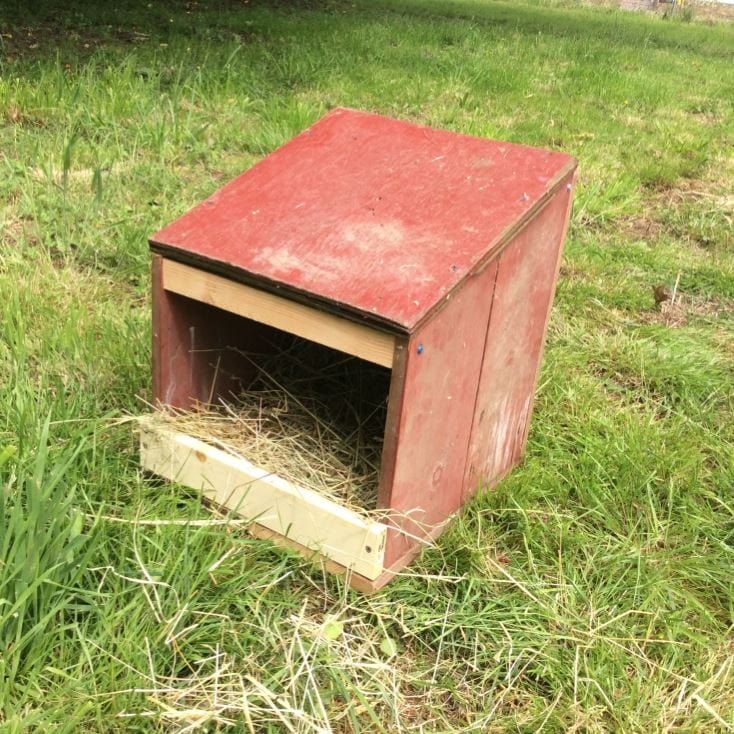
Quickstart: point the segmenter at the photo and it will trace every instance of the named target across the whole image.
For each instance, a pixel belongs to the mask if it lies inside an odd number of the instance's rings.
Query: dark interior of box
[[[193,370],[197,373],[198,394],[186,417],[200,416],[199,439],[210,433],[213,442],[227,446],[260,467],[290,481],[365,510],[376,509],[382,446],[384,437],[391,370],[251,320],[177,296],[191,316],[187,330]]]

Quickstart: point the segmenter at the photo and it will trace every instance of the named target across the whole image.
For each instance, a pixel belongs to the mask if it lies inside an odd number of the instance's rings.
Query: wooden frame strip
[[[382,574],[387,526],[365,517],[317,493],[293,484],[276,475],[267,473],[243,458],[234,456],[195,438],[157,424],[151,419],[139,420],[141,464],[146,470],[201,492],[207,499],[244,517],[361,575],[372,581]]]
[[[395,345],[395,336],[381,331],[256,288],[168,259],[162,259],[163,289],[254,320],[380,365],[392,368]]]

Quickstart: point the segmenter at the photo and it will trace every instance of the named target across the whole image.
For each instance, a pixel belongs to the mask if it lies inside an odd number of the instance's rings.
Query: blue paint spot
[[[423,353],[424,349],[424,347],[422,343],[419,343],[417,347],[417,352],[419,355]]]

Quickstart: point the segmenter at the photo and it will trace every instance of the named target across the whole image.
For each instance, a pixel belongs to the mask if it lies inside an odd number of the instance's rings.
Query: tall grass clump
[[[5,420],[0,425],[0,651],[0,700],[7,701],[23,674],[36,666],[40,657],[47,657],[54,643],[76,615],[86,608],[91,591],[82,591],[82,580],[94,545],[85,527],[85,517],[77,500],[82,459],[90,433],[87,424],[63,420],[64,393],[38,379],[34,390],[27,380],[35,368],[26,348],[29,340],[19,321],[19,302],[13,296],[7,302],[0,334],[6,353],[0,353],[0,398],[5,410]],[[66,424],[78,427],[60,431]]]
[[[34,664],[33,650],[44,646],[44,635],[52,625],[57,635],[69,611],[83,609],[85,596],[79,585],[92,547],[89,536],[84,529],[84,517],[74,503],[76,488],[69,475],[84,442],[77,442],[54,456],[49,447],[49,421],[45,420],[34,455],[30,463],[18,460],[16,446],[9,444],[0,449],[0,641],[5,653],[0,659],[0,679],[5,693],[28,664]]]

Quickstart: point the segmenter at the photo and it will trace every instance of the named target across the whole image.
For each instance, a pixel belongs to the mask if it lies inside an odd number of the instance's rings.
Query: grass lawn
[[[0,20],[0,727],[3,732],[225,731],[262,732],[710,732],[734,729],[734,26],[686,23],[559,2],[492,2],[485,0],[255,2],[47,3],[3,3]],[[566,150],[580,160],[580,182],[552,319],[527,459],[500,487],[477,498],[444,536],[402,576],[374,597],[358,596],[308,562],[214,520],[193,495],[141,475],[128,415],[143,412],[151,391],[147,236],[336,105],[352,106],[477,135]],[[653,285],[676,285],[676,306],[655,308]]]

